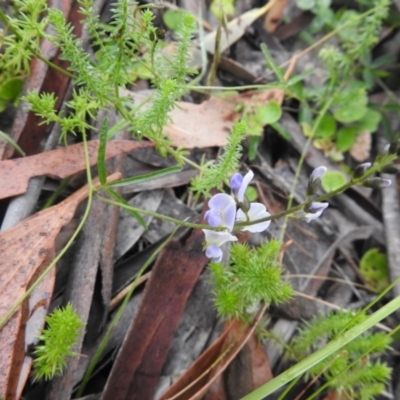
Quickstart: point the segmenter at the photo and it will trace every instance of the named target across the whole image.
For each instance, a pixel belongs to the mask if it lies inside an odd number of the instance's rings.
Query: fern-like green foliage
[[[127,128],[138,138],[146,137],[155,142],[158,150],[163,156],[171,153],[179,163],[183,162],[183,152],[173,148],[170,142],[163,133],[163,128],[169,121],[169,113],[175,107],[175,103],[187,90],[187,75],[194,73],[189,64],[192,41],[196,26],[194,17],[190,14],[183,14],[173,57],[163,54],[162,32],[153,25],[154,15],[150,9],[146,9],[129,0],[118,0],[113,4],[111,21],[107,24],[101,23],[93,10],[93,0],[79,0],[80,10],[84,17],[84,22],[96,51],[94,58],[83,48],[81,40],[75,37],[72,27],[66,21],[61,11],[47,8],[45,3],[43,11],[48,14],[47,19],[54,29],[51,34],[40,33],[56,45],[61,51],[60,58],[69,62],[69,72],[73,72],[75,81],[79,88],[74,92],[72,100],[68,103],[69,109],[66,116],[57,115],[50,107],[49,94],[28,94],[27,99],[32,105],[32,109],[48,123],[53,122],[59,123],[62,128],[62,139],[69,133],[83,133],[91,127],[87,120],[95,118],[100,108],[115,107],[125,121]],[[120,90],[136,80],[137,70],[146,71],[156,90],[154,96],[146,104],[140,105],[133,110],[131,98],[121,98]]]
[[[242,147],[241,143],[245,136],[247,131],[247,125],[244,120],[240,120],[235,123],[232,129],[230,136],[228,136],[228,143],[224,148],[224,152],[218,162],[206,164],[201,174],[192,180],[192,190],[196,193],[202,194],[207,197],[210,197],[210,191],[214,188],[222,190],[224,182],[227,182],[233,173],[237,172],[239,167],[239,161],[242,154]]]
[[[292,294],[292,290],[290,285],[282,280],[282,269],[276,260],[281,246],[278,240],[273,239],[254,249],[245,244],[234,244],[231,249],[231,255],[230,264],[227,268],[220,263],[211,263],[210,267],[214,293],[215,297],[215,305],[217,310],[220,315],[226,318],[235,317],[242,319],[247,318],[252,309],[261,302],[277,304],[288,300]]]
[[[85,325],[83,323],[70,304],[65,307],[56,310],[45,318],[47,326],[42,332],[38,339],[42,342],[34,348],[33,372],[35,379],[51,379],[56,375],[62,374],[63,369],[66,364],[66,357],[77,355],[71,349],[77,341],[79,330]]]
[[[33,51],[39,52],[39,46],[41,37],[43,36],[44,30],[48,22],[46,17],[42,16],[47,7],[46,0],[14,0],[13,2],[15,9],[15,16],[8,16],[8,23],[11,29],[4,38],[2,43],[3,49],[2,57],[0,57],[0,83],[17,76],[22,77],[28,76],[30,71],[30,61],[33,55]]]
[[[322,375],[330,387],[347,394],[348,398],[367,400],[383,392],[386,383],[390,377],[391,369],[384,363],[373,361],[373,356],[388,349],[392,339],[386,334],[378,331],[378,333],[365,333],[342,348],[340,352],[326,359],[312,368],[308,372],[309,376],[318,376]],[[328,315],[315,317],[311,322],[305,323],[305,327],[299,331],[299,335],[290,344],[290,352],[292,357],[300,361],[329,341],[342,335],[349,329],[355,326],[366,318],[363,314],[354,315],[341,311],[328,313]]]

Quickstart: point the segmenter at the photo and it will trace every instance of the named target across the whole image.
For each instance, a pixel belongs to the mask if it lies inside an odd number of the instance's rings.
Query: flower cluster
[[[218,231],[204,229],[206,254],[210,258],[217,262],[221,261],[222,257],[222,251],[220,247],[225,243],[229,241],[237,241],[237,237],[232,234],[235,222],[248,222],[266,218],[270,216],[263,204],[259,203],[250,203],[245,195],[247,187],[255,174],[250,170],[244,177],[238,173],[234,174],[230,181],[230,185],[232,190],[232,195],[221,193],[214,195],[209,202],[209,209],[205,214],[205,219],[210,226],[214,228],[219,228],[222,230]],[[268,228],[270,221],[266,221],[246,226],[240,228],[241,231],[258,232],[262,232]]]
[[[212,230],[204,229],[205,239],[205,248],[206,256],[217,262],[221,261],[222,257],[222,251],[220,247],[225,243],[231,241],[237,241],[237,237],[232,234],[236,223],[247,223],[264,219],[270,216],[263,204],[254,202],[250,203],[245,194],[245,192],[250,182],[254,178],[254,173],[250,170],[244,177],[239,173],[235,173],[230,180],[230,184],[232,191],[231,195],[220,193],[213,196],[209,202],[209,209],[205,214],[205,219],[210,226],[219,230]],[[329,204],[315,201],[308,201],[302,210],[296,213],[294,217],[302,219],[308,222],[320,217]],[[307,190],[307,199],[316,195],[322,176],[326,173],[327,168],[322,166],[315,169],[312,173],[309,180]],[[261,232],[267,229],[271,221],[269,220],[239,227],[239,231]]]
[[[307,203],[302,211],[296,213],[295,217],[305,220],[308,223],[320,217],[322,213],[329,205],[329,203],[315,202]],[[314,169],[310,176],[308,183],[307,190],[307,198],[315,196],[320,185],[321,179],[327,171],[327,167],[321,166]]]

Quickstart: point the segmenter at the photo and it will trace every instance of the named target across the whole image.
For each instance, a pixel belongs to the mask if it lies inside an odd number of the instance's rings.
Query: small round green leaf
[[[346,176],[345,178],[344,174],[338,171],[327,171],[323,177],[321,179],[321,185],[323,189],[327,192],[330,192],[339,188],[345,184],[347,183]]]
[[[169,9],[164,12],[163,17],[163,21],[166,26],[171,30],[176,32],[179,28],[181,24],[184,11],[178,10],[173,10]]]
[[[275,101],[270,101],[269,103],[258,108],[257,113],[263,125],[277,122],[280,118],[282,114],[282,110],[280,105]]]
[[[356,141],[356,137],[358,133],[358,130],[353,126],[349,126],[342,128],[338,131],[336,141],[336,147],[338,151],[343,152],[344,152],[350,149]]]
[[[370,109],[368,109],[368,110],[362,119],[357,122],[356,127],[359,133],[363,131],[366,131],[371,133],[376,131],[379,124],[381,120],[382,116],[378,111]]]
[[[335,134],[336,128],[336,121],[331,115],[327,114],[325,115],[324,115],[320,122],[320,123],[317,128],[315,137],[318,138],[322,138],[326,139],[330,138]]]
[[[258,194],[257,191],[254,187],[248,186],[246,190],[246,195],[248,199],[250,202],[254,202],[258,198]]]
[[[367,113],[368,109],[366,106],[360,106],[357,104],[346,104],[334,110],[334,116],[337,121],[344,123],[348,123],[358,121]]]
[[[366,252],[363,256],[360,261],[360,272],[369,287],[375,291],[380,292],[388,286],[389,282],[389,272],[387,258],[386,254],[381,253],[378,248],[372,248]]]

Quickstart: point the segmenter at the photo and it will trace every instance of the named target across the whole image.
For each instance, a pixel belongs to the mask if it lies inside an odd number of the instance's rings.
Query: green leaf
[[[312,10],[316,5],[316,0],[297,0],[297,5],[300,9],[305,10]]]
[[[356,137],[359,132],[354,126],[348,126],[343,128],[342,128],[337,132],[336,141],[336,147],[338,151],[343,152],[344,152],[350,149],[356,141]]]
[[[10,136],[5,133],[1,131],[0,132],[0,139],[2,139],[13,146],[22,156],[26,156],[25,152],[22,149]]]
[[[303,135],[308,138],[309,137],[312,135],[312,128],[310,124],[305,122],[304,122],[299,125],[301,126],[303,133]]]
[[[183,14],[185,14],[185,12],[181,10],[175,10],[167,9],[163,14],[163,21],[166,26],[171,30],[173,31],[177,31],[181,25]]]
[[[261,136],[252,135],[249,139],[248,153],[248,157],[250,161],[253,161],[255,158],[257,153],[258,147],[261,141]],[[251,134],[250,130],[249,133]]]
[[[291,136],[289,132],[278,122],[275,123],[270,124],[270,126],[280,134],[285,140],[289,141],[291,140]]]
[[[376,131],[379,124],[381,120],[382,116],[378,111],[370,109],[369,108],[367,112],[362,119],[357,122],[356,127],[358,133],[363,132],[361,131],[366,131],[371,133]]]
[[[367,107],[358,105],[359,104],[354,103],[352,104],[347,104],[342,106],[334,111],[334,116],[339,122],[346,123],[354,122],[359,120],[367,113],[368,109]]]
[[[329,114],[325,114],[322,118],[318,126],[315,137],[317,138],[321,138],[326,139],[330,138],[335,135],[336,129],[336,122],[334,118],[330,115]]]
[[[253,187],[252,186],[248,186],[245,193],[247,197],[250,202],[254,202],[258,198],[258,194],[257,190]]]
[[[280,106],[276,101],[272,100],[267,104],[262,106],[257,109],[257,115],[259,116],[260,120],[263,125],[277,122],[281,117],[282,113],[282,110]]]
[[[116,200],[128,207],[130,207],[129,203],[120,195],[118,193],[111,189],[106,189],[107,193],[114,197]],[[142,217],[136,212],[127,208],[125,208],[127,212],[128,212],[140,223],[143,228],[147,230],[148,228],[147,224],[146,223]]]
[[[338,171],[327,171],[321,179],[321,185],[322,187],[326,192],[330,192],[335,190],[347,183],[346,176],[345,178],[344,174]]]
[[[271,68],[276,75],[279,81],[282,82],[284,77],[284,73],[283,71],[275,61],[267,47],[264,43],[261,43],[260,47],[266,59],[268,67]]]
[[[365,84],[357,81],[352,83],[352,85],[344,90],[336,97],[334,101],[334,105],[336,108],[333,114],[336,120],[343,123],[348,123],[357,121],[361,119],[365,115],[368,110],[367,106],[368,100],[367,94],[365,88]]]
[[[0,99],[5,100],[10,102],[14,102],[19,99],[20,96],[22,91],[23,84],[23,80],[20,78],[11,78],[0,85]]]
[[[105,186],[107,179],[107,175],[105,161],[105,156],[107,140],[108,132],[108,119],[109,118],[105,117],[102,124],[99,135],[100,141],[98,152],[97,166],[100,183]]]
[[[369,287],[375,291],[380,292],[388,286],[389,282],[389,272],[387,258],[386,254],[381,253],[379,248],[372,248],[366,252],[363,256],[360,261],[360,272]]]
[[[235,0],[213,0],[210,6],[210,10],[214,15],[218,19],[222,20],[226,17],[230,17],[234,16],[235,12],[235,8],[234,6]]]

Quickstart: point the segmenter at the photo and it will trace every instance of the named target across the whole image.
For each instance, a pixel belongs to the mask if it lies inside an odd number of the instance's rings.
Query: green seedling
[[[387,259],[387,255],[381,252],[379,248],[372,248],[365,253],[361,259],[359,267],[360,273],[364,279],[368,287],[372,290],[379,293],[388,287],[389,283],[389,271]]]

